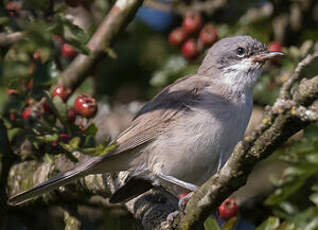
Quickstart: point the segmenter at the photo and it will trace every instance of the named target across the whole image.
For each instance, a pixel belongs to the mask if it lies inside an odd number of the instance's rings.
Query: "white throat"
[[[256,62],[251,61],[251,59],[247,58],[248,59],[243,59],[240,63],[232,65],[224,69],[222,73],[222,78],[223,82],[231,91],[235,92],[248,93],[252,93],[254,86],[256,83],[262,72],[261,64]]]

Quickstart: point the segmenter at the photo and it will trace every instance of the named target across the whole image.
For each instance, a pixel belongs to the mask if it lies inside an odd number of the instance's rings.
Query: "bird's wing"
[[[108,155],[108,157],[119,154],[119,153],[128,151],[148,142],[156,138],[169,127],[170,122],[179,118],[183,114],[189,111],[191,106],[194,106],[200,99],[199,94],[202,89],[209,84],[208,78],[205,80],[196,75],[190,75],[178,80],[164,89],[155,97],[141,108],[141,110],[137,113],[132,122],[131,126],[121,133],[116,140],[118,146],[117,150]]]
[[[32,198],[71,182],[79,178],[95,172],[99,173],[107,171],[107,167],[104,167],[105,162],[111,167],[115,165],[113,160],[121,162],[123,157],[130,153],[130,151],[156,138],[168,128],[169,122],[176,119],[189,110],[189,106],[195,105],[199,100],[199,93],[209,82],[205,81],[197,76],[193,75],[180,79],[160,92],[154,99],[146,104],[137,114],[133,120],[131,126],[122,133],[117,139],[117,148],[107,154],[88,159],[74,168],[44,182],[29,190],[16,195],[10,198],[9,203],[15,205],[26,201]],[[146,184],[138,180],[133,183]],[[137,190],[134,194],[141,191]],[[148,188],[146,185],[144,188]]]

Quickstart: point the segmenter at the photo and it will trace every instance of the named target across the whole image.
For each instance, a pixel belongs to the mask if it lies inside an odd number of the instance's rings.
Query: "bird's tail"
[[[45,193],[53,190],[59,187],[69,183],[79,178],[80,177],[82,177],[82,173],[75,168],[75,169],[60,174],[44,182],[39,184],[33,188],[24,192],[18,194],[10,198],[8,202],[11,205],[18,205],[23,203],[35,197]]]
[[[101,160],[102,156],[94,157],[87,160],[73,169],[60,174],[44,182],[39,184],[33,188],[24,192],[20,193],[9,198],[8,204],[12,205],[18,205],[23,203],[35,197],[51,191],[59,187],[67,184],[82,177],[83,177],[96,172],[93,171],[96,166]]]

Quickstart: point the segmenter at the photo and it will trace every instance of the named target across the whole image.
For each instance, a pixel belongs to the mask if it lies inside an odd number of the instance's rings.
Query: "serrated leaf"
[[[91,124],[85,129],[84,133],[87,135],[95,136],[98,130],[98,129],[95,124],[91,123],[93,124]]]
[[[221,228],[215,219],[211,217],[209,217],[209,219],[208,217],[204,223],[205,230],[221,230]]]
[[[231,219],[226,222],[225,223],[223,226],[222,230],[232,230],[234,228],[238,221],[238,218],[236,217],[232,217]]]
[[[259,226],[254,230],[274,230],[278,227],[280,223],[279,218],[275,217],[270,217]]]

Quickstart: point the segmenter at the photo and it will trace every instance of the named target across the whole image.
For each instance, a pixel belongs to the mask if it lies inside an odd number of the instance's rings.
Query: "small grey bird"
[[[190,191],[194,191],[222,167],[232,152],[234,147],[242,138],[249,121],[253,105],[253,87],[260,76],[264,62],[275,57],[284,55],[280,52],[270,52],[265,45],[249,36],[236,36],[223,39],[215,43],[209,50],[199,69],[196,74],[183,77],[164,89],[138,112],[129,127],[116,138],[117,148],[108,154],[91,158],[69,171],[63,173],[27,191],[14,196],[9,199],[9,203],[18,204],[37,196],[55,189],[72,181],[88,175],[109,172],[129,171],[131,179],[112,196],[111,202],[126,201],[141,194],[154,186],[159,186],[162,182],[175,184]]]

